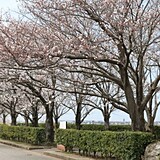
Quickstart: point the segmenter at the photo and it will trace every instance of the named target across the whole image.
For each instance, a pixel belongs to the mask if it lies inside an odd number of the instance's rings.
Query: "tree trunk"
[[[32,126],[34,127],[38,127],[38,113],[37,108],[32,108]]]
[[[25,121],[25,126],[29,126],[29,120],[27,116],[24,117]]]
[[[151,132],[152,134],[154,131],[154,123],[155,119],[159,104],[160,104],[160,101],[158,105],[157,98],[157,97],[155,94],[154,105],[153,103],[153,97],[150,99],[148,107],[146,107],[145,111],[146,109],[147,118],[147,122],[145,128],[146,126],[146,130]],[[154,106],[154,109],[153,107]]]
[[[38,117],[33,117],[32,122],[32,126],[34,127],[38,127]]]
[[[105,130],[109,130],[110,125],[109,122],[109,118],[104,118],[104,124]]]
[[[76,129],[80,130],[81,128],[81,123],[79,119],[76,119]]]
[[[3,115],[2,119],[3,117],[3,124],[6,124],[6,117],[8,116],[3,113],[2,117]]]
[[[136,112],[131,112],[130,114],[131,122],[131,126],[133,131],[145,131],[145,124],[144,113],[144,109],[143,111],[140,107],[140,109],[136,108],[133,110]]]
[[[25,126],[29,126],[29,116],[26,110],[23,111],[24,113]]]
[[[104,114],[103,112],[104,120],[104,124],[105,130],[109,130],[109,125],[110,127],[109,122],[110,116],[108,108],[110,106],[104,106]]]
[[[52,145],[54,141],[54,133],[53,118],[53,111],[48,108],[46,110],[46,123],[45,127],[46,131],[46,142],[48,145]]]
[[[154,129],[154,120],[152,116],[148,119],[148,122],[146,126],[146,131],[150,131],[149,132],[153,133]]]
[[[59,122],[58,124],[59,117],[55,116],[54,121],[55,119],[55,124],[56,130],[59,126]]]
[[[136,93],[137,95],[135,99],[135,93],[132,87],[132,84],[129,77],[130,77],[128,73],[129,59],[130,58],[124,47],[124,43],[122,42],[123,43],[119,43],[117,46],[120,52],[120,57],[121,65],[119,65],[119,71],[121,78],[123,86],[123,91],[124,89],[125,96],[127,103],[126,107],[127,107],[131,120],[132,126],[132,130],[135,131],[144,131],[145,129],[144,116],[144,112],[145,106],[142,106],[140,105],[142,101],[141,101],[143,98],[143,93],[142,80],[140,79],[142,76],[143,68],[141,68],[143,65],[142,59],[139,60],[141,60],[139,66],[139,71],[137,74],[137,80],[138,88],[136,88]]]
[[[75,124],[76,122],[76,127],[79,131],[81,128],[81,105],[79,104],[77,105],[77,109],[76,118],[75,116],[76,121]]]
[[[144,114],[144,110],[145,108],[140,105],[138,106],[135,100],[134,94],[128,77],[129,77],[126,70],[124,68],[120,68],[121,72],[121,77],[123,82],[124,90],[127,102],[127,106],[131,120],[131,126],[133,131],[145,131],[145,125]]]
[[[17,121],[16,123],[17,117],[16,113],[12,113],[11,116],[11,124],[12,126],[16,126],[16,125]]]
[[[146,124],[145,128],[146,126],[146,131],[149,131],[153,133],[154,127],[154,117],[152,115],[152,110],[149,110],[149,108],[146,108],[147,120]]]

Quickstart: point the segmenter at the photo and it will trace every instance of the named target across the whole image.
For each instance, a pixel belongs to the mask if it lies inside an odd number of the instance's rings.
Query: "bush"
[[[76,129],[76,125],[73,123],[67,123],[67,129]]]
[[[29,127],[33,127],[33,124],[31,123],[28,124],[28,126],[25,125],[27,124],[23,123],[17,123],[17,126],[22,126],[28,127],[29,125]],[[45,123],[40,123],[39,122],[38,127],[45,128]]]
[[[155,134],[155,139],[160,140],[160,126],[154,126],[153,131],[154,136]]]
[[[39,145],[45,142],[45,132],[44,128],[31,127],[17,126],[0,125],[0,138],[7,140],[11,140],[15,141],[28,143],[30,144]]]
[[[104,131],[105,130],[104,125],[94,124],[82,124],[81,126],[81,130],[85,130],[98,131]]]
[[[82,124],[81,126],[81,130],[85,130],[98,131],[105,131],[105,129],[104,125],[98,124]],[[131,126],[129,125],[111,125],[109,130],[112,131],[131,131]],[[67,123],[67,129],[76,129],[76,125],[74,124]]]
[[[59,144],[63,144],[66,148],[68,150],[72,151],[74,147],[75,148],[78,148],[81,152],[82,150],[85,155],[89,155],[98,153],[102,155],[104,157],[109,157],[109,156],[117,158],[121,160],[140,160],[142,155],[144,154],[145,147],[150,143],[151,143],[153,139],[153,135],[149,133],[137,132],[132,132],[126,131],[120,132],[102,131],[104,132],[98,131],[87,131],[79,130],[81,131],[70,129],[71,130],[66,129],[68,130],[57,130],[57,143]]]
[[[131,126],[129,125],[111,125],[109,130],[112,131],[131,131]]]

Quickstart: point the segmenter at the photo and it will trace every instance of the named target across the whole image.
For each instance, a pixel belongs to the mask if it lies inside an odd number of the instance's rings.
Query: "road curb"
[[[25,144],[17,143],[12,141],[2,140],[0,138],[0,143],[12,146],[25,149],[28,150],[40,149],[44,149],[46,147],[42,146],[32,146]]]
[[[44,154],[50,156],[64,160],[94,160],[96,159],[81,156],[73,153],[73,154],[60,151],[56,151],[52,150],[54,151],[48,151],[44,152]]]
[[[62,155],[56,154],[58,153],[50,152],[44,152],[44,156],[45,155],[57,158],[64,160],[77,160],[77,157],[76,159],[71,157],[66,156],[68,157]]]

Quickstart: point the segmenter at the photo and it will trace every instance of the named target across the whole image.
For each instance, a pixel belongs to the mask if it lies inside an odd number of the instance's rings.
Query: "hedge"
[[[85,130],[100,131],[105,131],[105,128],[103,124],[81,124],[81,130]],[[110,125],[110,129],[108,130],[113,131],[127,131],[125,130],[131,131],[131,126],[129,125]],[[76,125],[72,123],[67,123],[67,129],[76,129]],[[45,128],[45,123],[39,123],[39,125],[38,123],[39,127]],[[21,126],[25,126],[25,123],[19,123],[16,125]],[[32,127],[32,125],[33,124],[29,123],[29,126]]]
[[[29,127],[33,127],[33,124],[32,123],[28,123],[28,126],[25,125],[27,124],[23,123],[17,123],[17,126],[21,126]],[[45,123],[38,123],[38,127],[45,128]]]
[[[113,157],[117,158],[121,160],[140,160],[142,155],[144,154],[145,147],[150,143],[153,141],[153,135],[149,133],[137,132],[132,132],[126,131],[120,132],[102,131],[104,132],[98,131],[85,131],[79,130],[81,131],[71,129],[63,130],[58,129],[57,132],[56,136],[57,140],[57,144],[61,144],[65,146],[66,147],[66,151],[72,151],[74,147],[75,148],[78,148],[80,152],[86,155],[100,155],[105,158],[109,157]]]
[[[103,124],[81,124],[81,130],[85,130],[100,131],[105,131],[105,128]],[[129,125],[110,125],[110,126],[109,130],[112,131],[131,131],[131,126]],[[76,125],[75,124],[67,123],[67,129],[76,129]]]
[[[85,130],[96,131],[106,131],[104,127],[104,125],[100,124],[82,124],[81,126],[81,130]],[[131,126],[129,125],[110,125],[110,127],[109,131],[119,131],[117,132],[124,131],[131,131]],[[154,126],[153,133],[155,137],[156,140],[160,140],[160,126]],[[68,123],[67,125],[67,129],[76,129],[76,125],[74,124]]]
[[[21,142],[37,145],[40,145],[44,143],[45,141],[45,129],[43,128],[32,127],[16,126],[0,125],[0,138],[7,140],[11,140]]]

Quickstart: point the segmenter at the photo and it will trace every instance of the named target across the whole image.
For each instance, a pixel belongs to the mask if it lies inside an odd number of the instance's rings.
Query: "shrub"
[[[160,140],[160,126],[154,126],[154,131],[153,132],[155,136],[155,139]]]
[[[67,133],[66,130],[60,129],[62,130],[58,129],[56,135],[56,142],[60,143],[58,144],[63,144],[66,148],[67,150],[72,151],[73,148],[77,146],[78,139],[79,133],[79,131],[77,130],[73,130],[71,129],[67,130]]]
[[[131,131],[131,126],[129,125],[111,125],[109,130],[112,131]]]
[[[70,130],[66,129],[68,130],[57,130],[57,143],[59,144],[63,144],[66,148],[68,150],[73,150],[73,148],[77,148],[85,154],[87,155],[94,154],[98,153],[105,157],[115,157],[121,160],[140,160],[141,156],[142,154],[143,156],[145,148],[153,139],[153,135],[149,133],[137,132],[132,132],[126,131],[120,132],[102,131],[104,132],[98,131],[87,131],[79,130],[81,131],[75,130]]]
[[[81,130],[85,130],[100,131],[105,131],[105,129],[104,125],[100,124],[81,124]],[[131,126],[129,125],[111,125],[109,130],[112,131],[131,131]],[[76,125],[75,124],[67,123],[67,129],[76,129]]]
[[[36,145],[39,145],[45,142],[45,130],[42,128],[32,127],[16,126],[0,125],[0,138],[8,140],[10,140],[22,142],[28,143]]]
[[[76,129],[76,125],[72,123],[67,123],[67,129]]]
[[[17,126],[26,126],[26,127],[30,126],[28,127],[33,127],[33,124],[31,123],[28,124],[28,126],[25,125],[27,124],[23,123],[17,123]],[[45,128],[45,123],[38,123],[38,127]]]

